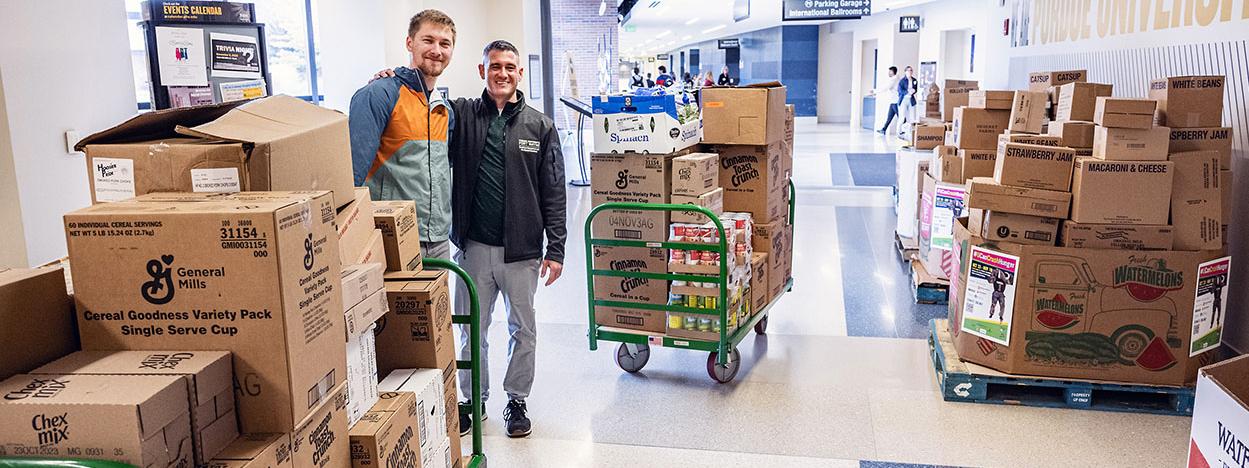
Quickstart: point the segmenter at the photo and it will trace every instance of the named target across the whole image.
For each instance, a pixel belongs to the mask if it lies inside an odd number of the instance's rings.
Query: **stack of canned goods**
[[[688,331],[710,332],[719,333],[721,328],[721,323],[718,318],[704,317],[699,317],[691,315],[669,314],[668,318],[669,320],[668,326],[670,330],[675,329],[680,329]]]
[[[668,305],[682,306],[692,308],[713,310],[717,308],[718,296],[689,295],[673,293],[669,295]]]

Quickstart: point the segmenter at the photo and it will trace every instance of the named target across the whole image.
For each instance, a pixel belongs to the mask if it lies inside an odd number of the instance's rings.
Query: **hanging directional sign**
[[[782,21],[846,19],[854,19],[871,15],[871,0],[782,0]]]

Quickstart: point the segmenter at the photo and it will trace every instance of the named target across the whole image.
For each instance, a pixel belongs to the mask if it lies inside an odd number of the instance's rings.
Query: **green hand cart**
[[[470,302],[470,315],[452,315],[453,324],[469,325],[471,349],[469,360],[457,360],[457,369],[470,370],[473,391],[471,396],[472,426],[472,452],[463,466],[467,468],[487,468],[486,457],[483,450],[481,419],[484,410],[481,387],[481,339],[479,314],[480,310],[475,284],[466,272],[453,262],[435,258],[424,258],[423,267],[449,270],[459,277],[466,286]],[[0,457],[0,468],[134,468],[132,465],[110,461],[77,459],[33,458],[12,458]],[[448,434],[452,437],[458,437],[458,434]]]
[[[467,468],[486,468],[487,464],[483,449],[482,428],[481,422],[484,411],[484,404],[482,396],[481,373],[482,358],[481,353],[481,335],[479,315],[480,315],[479,301],[475,284],[472,279],[463,269],[453,262],[436,258],[424,258],[423,267],[449,270],[459,277],[466,287],[470,303],[470,315],[452,315],[452,323],[462,325],[469,325],[470,360],[457,360],[457,369],[470,370],[472,387],[472,394],[470,400],[470,409],[472,416],[472,452],[463,466]],[[452,437],[457,437],[457,434],[448,434]]]
[[[729,274],[727,262],[721,261],[718,276],[671,273],[665,274],[597,269],[593,268],[593,247],[600,246],[637,247],[718,252],[721,259],[729,258],[728,246],[723,224],[714,212],[699,206],[676,204],[606,203],[592,209],[585,223],[586,257],[589,319],[588,335],[590,351],[598,350],[598,341],[620,342],[616,354],[616,362],[621,369],[631,373],[641,370],[649,360],[651,345],[673,348],[690,349],[710,352],[707,362],[707,372],[712,379],[722,384],[732,381],[740,368],[740,354],[737,347],[752,327],[760,335],[765,334],[771,307],[778,301],[773,300],[760,311],[754,312],[734,330],[728,330],[729,316],[728,290]],[[636,240],[600,239],[592,237],[591,226],[597,215],[606,210],[655,211],[676,211],[697,212],[711,220],[719,234],[719,244]],[[713,282],[718,285],[719,296],[715,308],[696,308],[677,305],[659,305],[625,301],[595,300],[594,277],[635,278],[664,281]],[[651,332],[618,328],[597,324],[595,307],[617,307],[705,316],[720,319],[719,340],[703,340],[669,336],[665,334],[656,336]],[[793,224],[795,188],[789,182],[789,222]],[[788,292],[793,288],[793,278],[787,278],[783,291]]]

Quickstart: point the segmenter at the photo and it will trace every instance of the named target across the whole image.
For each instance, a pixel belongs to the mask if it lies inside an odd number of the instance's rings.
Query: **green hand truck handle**
[[[470,276],[457,264],[448,260],[436,258],[423,258],[423,267],[449,270],[459,277],[467,290],[470,304],[470,315],[452,315],[452,323],[469,326],[470,356],[469,361],[457,360],[456,368],[470,370],[472,387],[471,403],[472,409],[472,454],[465,466],[469,468],[484,468],[486,464],[482,438],[481,417],[484,411],[484,405],[482,401],[481,368],[481,341],[479,301],[475,284]],[[457,434],[448,434],[456,438]]]
[[[78,459],[32,458],[8,458],[0,457],[0,468],[137,468],[132,465],[124,463],[109,461]]]

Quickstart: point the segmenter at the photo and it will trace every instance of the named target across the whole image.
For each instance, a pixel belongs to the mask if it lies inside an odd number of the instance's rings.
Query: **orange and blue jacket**
[[[448,239],[451,227],[451,170],[448,155],[448,143],[454,120],[452,112],[439,91],[427,89],[420,71],[402,67],[394,69],[395,76],[376,80],[357,91],[352,97],[349,112],[349,123],[354,181],[356,186],[368,187],[373,200],[412,200],[416,202],[420,238],[421,242],[440,242]]]

